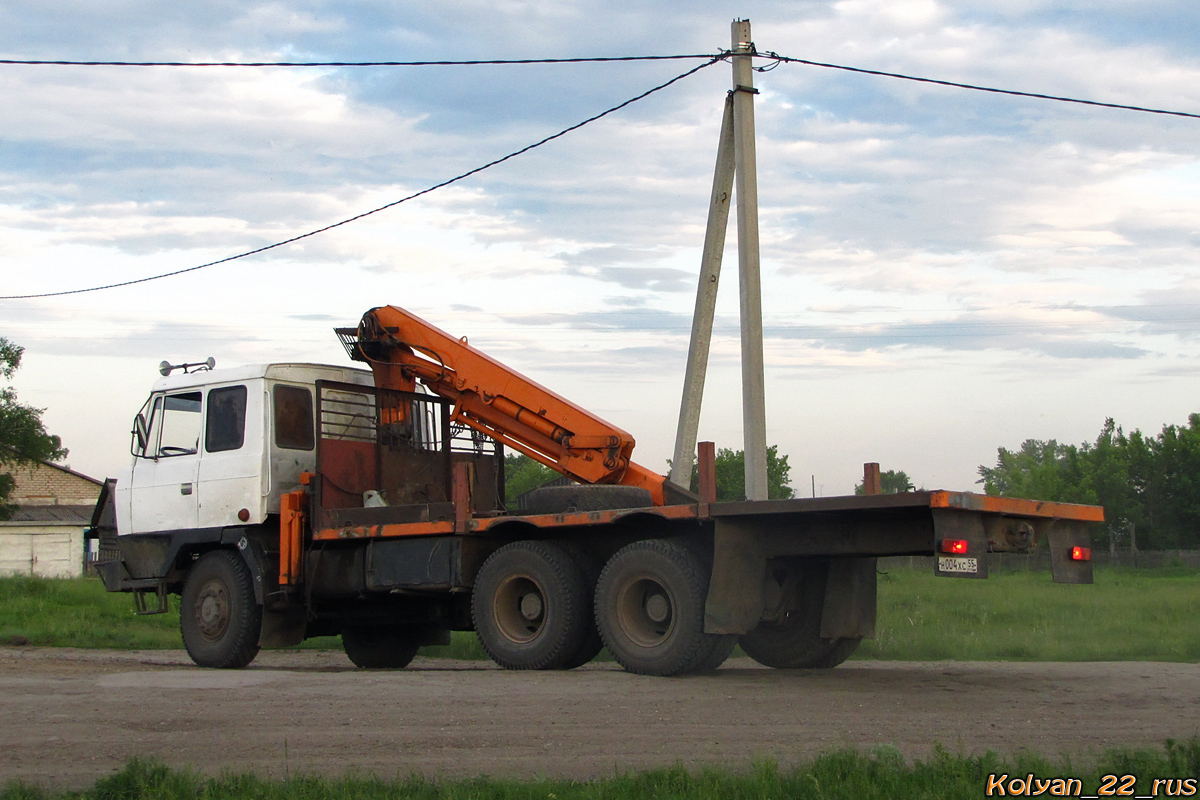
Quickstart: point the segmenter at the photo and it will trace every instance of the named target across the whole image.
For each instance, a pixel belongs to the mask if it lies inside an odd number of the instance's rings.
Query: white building
[[[10,470],[16,485],[8,501],[18,507],[9,519],[0,521],[0,575],[34,575],[46,577],[80,577],[84,571],[85,558],[84,529],[89,528],[92,512],[103,482],[61,466],[42,462]]]

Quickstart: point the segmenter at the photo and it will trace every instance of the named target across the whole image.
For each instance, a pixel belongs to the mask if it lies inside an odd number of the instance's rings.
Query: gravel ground
[[[1022,749],[1087,758],[1109,746],[1159,747],[1164,739],[1200,736],[1200,665],[1144,662],[1060,663],[851,661],[831,671],[773,671],[739,658],[712,674],[670,679],[630,676],[613,664],[592,664],[571,672],[508,672],[487,663],[421,659],[401,671],[357,671],[340,651],[266,651],[244,671],[196,669],[183,651],[125,651],[0,647],[0,782],[18,778],[52,787],[81,788],[121,768],[130,756],[154,756],[174,766],[191,765],[210,775],[226,769],[277,777],[300,772],[340,775],[352,770],[389,777],[417,772],[426,775],[589,778],[675,763],[743,768],[766,756],[784,765],[833,749],[891,744],[909,758],[926,758],[938,742],[954,752],[1012,754]]]

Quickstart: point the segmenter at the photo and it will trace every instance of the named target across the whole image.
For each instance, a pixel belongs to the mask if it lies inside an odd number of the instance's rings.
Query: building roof
[[[43,466],[52,468],[82,479],[97,485],[102,485],[103,481],[73,470],[68,467],[45,461],[38,461],[37,463]]]
[[[17,507],[8,520],[0,521],[0,525],[6,525],[40,523],[80,525],[90,525],[93,509],[93,505],[28,505]]]

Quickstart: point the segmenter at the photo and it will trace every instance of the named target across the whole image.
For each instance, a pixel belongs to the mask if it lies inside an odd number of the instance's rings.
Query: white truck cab
[[[263,523],[269,514],[279,513],[280,493],[296,488],[303,471],[315,472],[314,386],[319,379],[372,386],[371,372],[346,367],[301,363],[277,363],[198,371],[164,377],[156,382],[149,397],[133,422],[130,468],[118,477],[114,498],[118,535],[209,529]]]

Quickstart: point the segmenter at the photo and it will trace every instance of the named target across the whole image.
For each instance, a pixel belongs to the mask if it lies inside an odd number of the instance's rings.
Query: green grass
[[[1200,779],[1200,738],[1183,743],[1168,741],[1161,750],[1110,750],[1086,767],[1029,754],[1006,760],[991,753],[981,756],[955,755],[937,747],[931,759],[907,762],[896,749],[882,745],[865,753],[849,750],[818,757],[788,770],[766,761],[744,771],[711,768],[693,772],[679,766],[588,781],[553,780],[441,779],[414,777],[385,780],[369,776],[330,778],[303,775],[276,781],[247,774],[227,774],[211,780],[193,771],[173,769],[153,760],[131,759],[120,773],[101,779],[92,788],[79,792],[52,791],[13,781],[0,790],[0,800],[180,800],[196,798],[207,800],[385,800],[466,800],[470,798],[499,798],[506,800],[654,800],[725,798],[763,798],[868,800],[875,797],[896,800],[982,798],[991,775],[1080,778],[1082,793],[1094,794],[1105,774],[1138,776],[1137,794],[1150,794],[1153,778]]]
[[[1153,569],[1096,569],[1094,585],[1053,584],[1048,572],[1017,571],[995,574],[984,580],[939,578],[924,570],[894,569],[879,577],[879,609],[876,639],[864,641],[855,657],[894,660],[967,660],[1078,661],[1115,660],[1200,661],[1200,637],[1196,636],[1195,616],[1200,605],[1200,570],[1177,567]]]
[[[907,568],[891,569],[879,576],[879,616],[876,639],[864,641],[855,657],[895,660],[994,660],[1061,661],[1120,660],[1200,661],[1200,637],[1195,636],[1195,613],[1200,604],[1200,570],[1172,567],[1155,569],[1097,569],[1093,586],[1054,585],[1048,572],[1000,572],[985,580],[938,578],[928,571]],[[55,580],[24,577],[0,578],[0,644],[28,643],[37,645],[137,649],[180,649],[177,598],[173,598],[169,614],[134,616],[130,595],[106,593],[97,579]],[[466,659],[486,658],[473,632],[455,632],[451,646],[422,648],[426,656]],[[338,636],[306,641],[305,648],[341,648]]]
[[[177,608],[169,614],[134,616],[131,596],[127,594],[108,594],[98,579],[49,579],[17,576],[0,578],[0,644],[30,643],[35,645],[130,649],[181,648]]]

